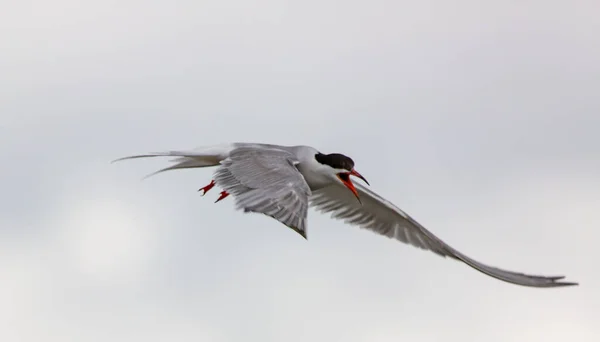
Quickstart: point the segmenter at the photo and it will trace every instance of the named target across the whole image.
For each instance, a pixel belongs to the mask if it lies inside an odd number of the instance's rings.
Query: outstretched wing
[[[298,162],[294,154],[284,150],[273,148],[240,147],[231,151],[228,158],[222,161],[220,166],[215,173],[215,182],[234,197],[237,208],[249,212],[263,213],[276,219],[306,238],[306,224],[308,205],[308,199],[311,194],[310,189],[302,175],[295,166]]]
[[[318,211],[331,213],[333,218],[344,220],[346,223],[358,226],[388,237],[396,239],[422,249],[429,250],[439,255],[452,258],[463,262],[481,272],[500,280],[519,285],[535,287],[555,287],[573,285],[579,285],[576,283],[559,281],[563,276],[550,277],[530,275],[504,270],[481,263],[467,256],[448,245],[429,231],[407,214],[390,202],[360,184],[355,184],[360,196],[362,205],[358,202],[351,192],[340,184],[333,184],[328,187],[313,191],[310,202]]]

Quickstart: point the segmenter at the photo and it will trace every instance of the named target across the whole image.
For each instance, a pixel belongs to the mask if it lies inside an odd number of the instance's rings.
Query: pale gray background
[[[600,1],[242,1],[4,1],[0,15],[0,160],[0,341],[600,341],[600,253],[598,249],[600,197]],[[119,156],[158,150],[181,149],[235,140],[291,144],[310,144],[326,152],[348,153],[376,190],[401,207],[450,244],[481,261],[513,270],[551,275],[564,274],[583,285],[576,288],[544,290],[514,286],[487,277],[463,265],[310,212],[308,242],[270,218],[234,212],[231,198],[215,206],[218,190],[202,198],[195,190],[210,181],[211,170],[172,172],[141,182],[141,177],[167,164],[165,160],[108,163]]]

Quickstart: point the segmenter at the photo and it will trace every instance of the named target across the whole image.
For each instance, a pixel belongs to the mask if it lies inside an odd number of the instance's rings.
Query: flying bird
[[[222,188],[218,202],[230,195],[234,198],[236,209],[246,212],[265,214],[279,221],[307,239],[307,211],[310,206],[323,213],[330,213],[333,218],[342,220],[351,225],[357,226],[431,252],[460,261],[481,272],[502,281],[519,285],[540,288],[570,286],[579,283],[563,281],[564,276],[539,276],[509,271],[486,265],[469,257],[448,245],[395,205],[359,183],[353,183],[350,177],[355,177],[369,184],[365,178],[356,170],[354,161],[348,156],[338,153],[325,154],[310,146],[286,146],[252,143],[231,143],[180,151],[157,152],[120,158],[114,161],[152,157],[174,157],[172,165],[157,171],[146,177],[169,170],[210,167],[217,167],[212,180],[209,184],[199,189],[203,195],[215,186]]]

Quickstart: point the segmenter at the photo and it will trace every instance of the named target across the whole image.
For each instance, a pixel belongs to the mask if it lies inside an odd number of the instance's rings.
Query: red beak
[[[357,177],[361,179],[366,183],[369,185],[368,181],[359,173],[353,169],[349,172],[345,173],[340,173],[339,172],[338,177],[342,182],[355,196],[358,200],[360,202],[361,202],[357,191],[349,176],[352,175]]]
[[[370,186],[369,182],[359,173],[354,169],[352,169],[350,173],[350,175],[353,175],[359,178],[365,182],[366,184]]]

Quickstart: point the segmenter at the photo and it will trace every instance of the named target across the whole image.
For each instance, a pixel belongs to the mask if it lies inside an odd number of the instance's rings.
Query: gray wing
[[[272,217],[294,230],[306,239],[306,224],[308,205],[308,199],[311,194],[310,189],[302,175],[295,166],[298,162],[294,154],[280,149],[270,148],[240,147],[231,151],[228,158],[222,161],[220,166],[215,173],[215,183],[233,196],[235,200],[237,209],[264,214]]]
[[[467,256],[448,245],[426,229],[414,219],[390,202],[360,184],[355,184],[361,198],[362,206],[350,191],[342,185],[333,184],[325,188],[313,191],[310,201],[311,206],[315,207],[318,211],[331,213],[333,218],[344,220],[345,222],[412,245],[419,248],[431,251],[439,255],[452,258],[461,261],[483,273],[503,281],[524,286],[539,287],[555,287],[573,285],[579,285],[575,283],[558,281],[565,276],[550,277],[530,275],[504,270],[481,263]]]

